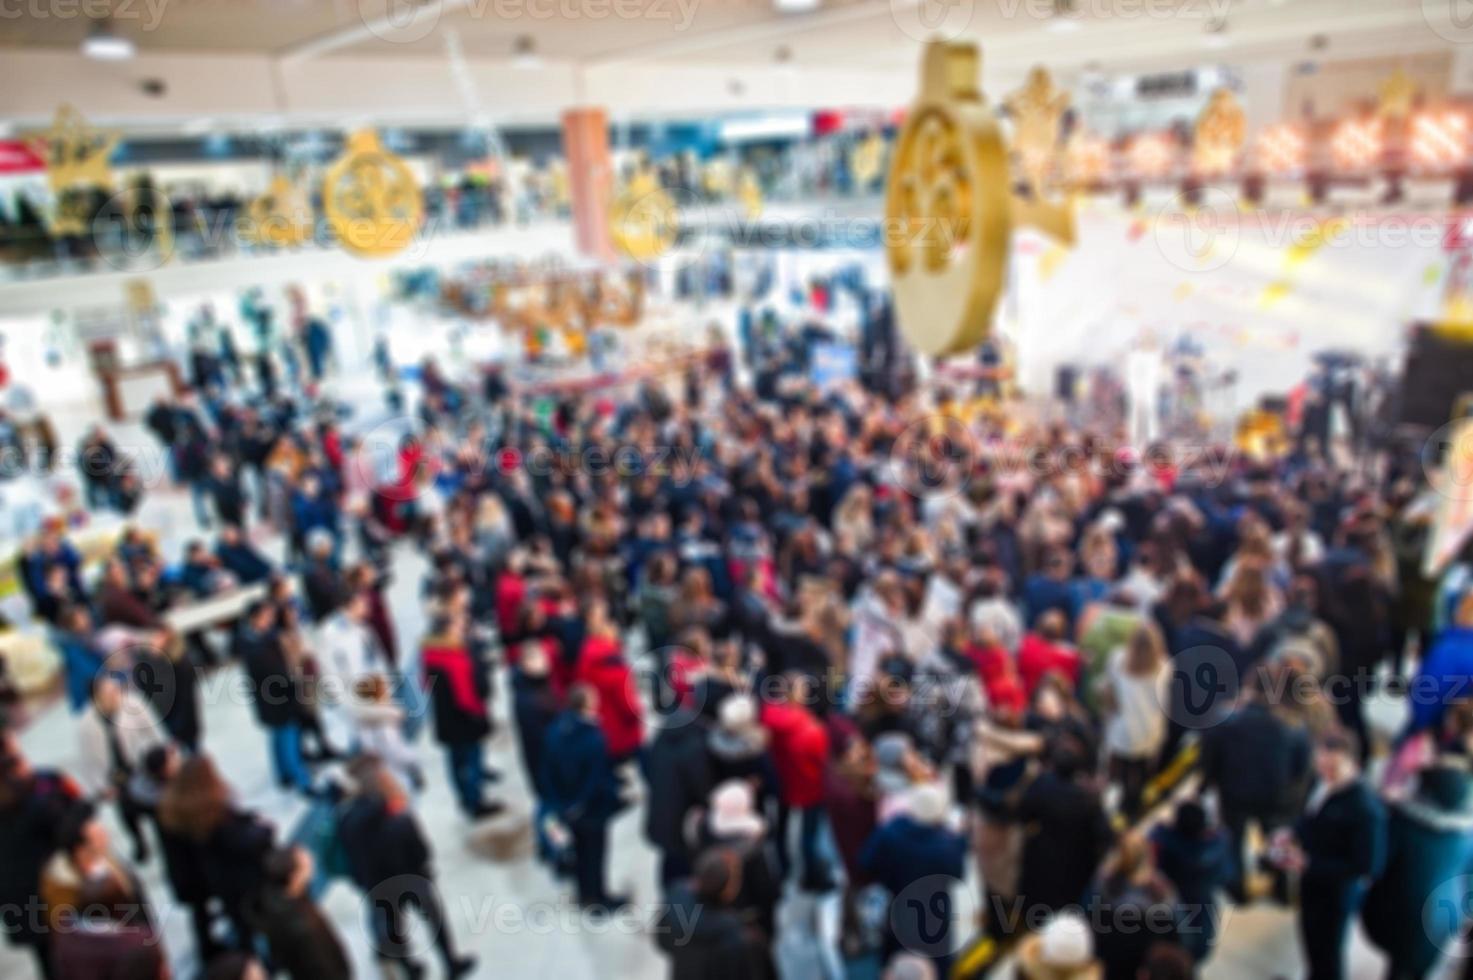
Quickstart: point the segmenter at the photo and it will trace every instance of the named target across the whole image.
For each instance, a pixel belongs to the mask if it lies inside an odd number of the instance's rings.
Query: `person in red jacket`
[[[799,848],[803,871],[799,886],[808,891],[827,892],[834,888],[833,874],[820,852],[819,846],[824,817],[824,777],[829,761],[829,734],[823,723],[807,706],[813,703],[808,677],[792,672],[782,676],[762,710],[760,721],[769,734],[770,751],[777,776],[779,796],[778,843],[785,878],[790,868],[789,829],[792,812],[797,810],[799,821]]]
[[[612,765],[617,767],[636,755],[642,744],[644,730],[642,708],[638,698],[634,673],[623,653],[617,630],[609,614],[606,602],[602,598],[590,602],[586,616],[586,632],[577,663],[575,683],[586,684],[598,693],[599,723],[605,738]]]
[[[1077,688],[1081,669],[1080,653],[1065,641],[1067,622],[1063,612],[1052,609],[1039,618],[1036,629],[1026,635],[1020,644],[1017,657],[1018,674],[1027,695],[1030,699],[1040,680],[1048,673],[1058,673],[1064,676],[1072,688]]]

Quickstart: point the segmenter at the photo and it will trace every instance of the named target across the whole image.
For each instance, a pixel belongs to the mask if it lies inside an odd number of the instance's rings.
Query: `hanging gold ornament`
[[[1194,136],[1194,168],[1201,174],[1213,175],[1225,173],[1231,169],[1245,141],[1246,135],[1246,120],[1244,112],[1233,93],[1225,88],[1216,89],[1196,121]]]
[[[1050,201],[1035,192],[1026,201],[1013,198],[1007,147],[996,119],[979,92],[980,54],[975,44],[934,40],[925,47],[921,70],[921,91],[911,107],[892,153],[886,196],[886,244],[898,325],[909,341],[924,354],[944,355],[967,350],[982,342],[990,332],[993,311],[1005,285],[1011,235],[1014,225],[1032,225],[1065,244],[1073,243],[1073,212],[1069,204]]]
[[[107,161],[120,140],[118,133],[93,129],[73,106],[64,104],[58,108],[51,128],[30,141],[33,150],[45,161],[49,186],[57,208],[49,227],[56,235],[82,235],[86,230],[85,202],[81,201],[78,192],[96,189],[110,189],[114,183]]]
[[[633,175],[623,189],[615,196],[610,213],[610,236],[614,245],[623,255],[636,261],[650,261],[660,256],[675,244],[679,231],[679,209],[673,197],[660,187],[658,179],[651,171],[641,169]]]
[[[266,192],[252,200],[248,209],[249,222],[246,237],[257,244],[279,247],[297,246],[310,241],[313,233],[313,217],[311,207],[304,190],[284,175],[278,174],[272,180]]]
[[[1041,193],[1046,186],[1056,159],[1063,116],[1069,105],[1068,93],[1057,90],[1048,71],[1040,65],[1030,70],[1023,87],[1009,96],[1005,103],[1014,124],[1013,144],[1023,175],[1033,193]]]
[[[349,136],[343,154],[327,169],[322,186],[323,210],[336,236],[346,250],[362,257],[382,257],[395,254],[408,247],[419,228],[422,216],[422,197],[412,172],[404,160],[386,149],[372,130],[361,130]]]
[[[877,133],[871,133],[853,145],[849,155],[849,168],[855,184],[860,190],[867,189],[882,174],[885,150],[885,140]]]
[[[1410,116],[1418,91],[1417,84],[1399,67],[1394,73],[1383,80],[1378,89],[1379,101],[1377,113],[1380,117],[1390,119],[1402,119]]]
[[[744,209],[746,216],[749,220],[755,220],[761,216],[764,205],[764,200],[760,184],[755,174],[749,169],[744,169],[739,178],[737,188],[737,197]]]

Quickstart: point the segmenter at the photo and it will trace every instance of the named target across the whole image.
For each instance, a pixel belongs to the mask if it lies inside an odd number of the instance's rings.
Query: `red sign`
[[[13,174],[37,172],[44,172],[45,164],[39,155],[26,143],[14,140],[0,140],[0,174]]]

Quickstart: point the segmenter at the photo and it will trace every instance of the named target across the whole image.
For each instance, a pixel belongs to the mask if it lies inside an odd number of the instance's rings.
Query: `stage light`
[[[1335,130],[1331,145],[1332,156],[1338,166],[1353,170],[1365,170],[1380,161],[1384,146],[1384,133],[1382,121],[1379,117],[1366,119],[1349,119],[1342,122]]]
[[[1175,151],[1172,140],[1167,136],[1159,134],[1141,134],[1132,140],[1129,151],[1129,158],[1132,169],[1139,175],[1149,177],[1159,177],[1168,173],[1174,163]]]
[[[1463,162],[1467,155],[1469,128],[1467,117],[1462,112],[1450,111],[1424,111],[1413,118],[1410,150],[1413,161],[1420,166],[1437,169],[1453,167]]]
[[[1289,124],[1279,124],[1268,128],[1261,133],[1256,144],[1257,163],[1262,170],[1277,174],[1293,173],[1302,170],[1306,163],[1306,143],[1302,134],[1297,127]]]

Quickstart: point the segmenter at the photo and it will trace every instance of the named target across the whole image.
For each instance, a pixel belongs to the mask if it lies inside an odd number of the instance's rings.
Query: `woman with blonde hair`
[[[1153,623],[1141,622],[1131,635],[1129,641],[1111,654],[1104,676],[1100,678],[1100,698],[1105,715],[1104,738],[1111,779],[1121,786],[1121,811],[1130,819],[1139,813],[1143,788],[1153,774],[1167,731],[1166,706],[1171,673],[1166,647],[1159,629]]]

